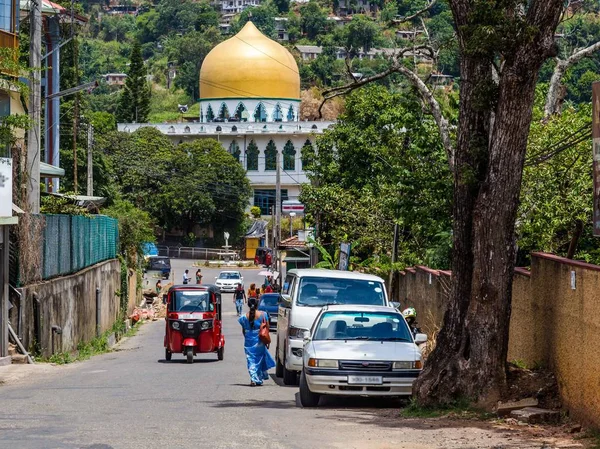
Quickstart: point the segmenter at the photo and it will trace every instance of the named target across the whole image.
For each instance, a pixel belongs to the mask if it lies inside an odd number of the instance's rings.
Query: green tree
[[[361,49],[366,52],[370,50],[380,38],[381,30],[378,24],[370,18],[364,15],[359,14],[353,16],[351,21],[346,26],[342,28],[341,41],[342,45],[356,54]]]
[[[247,22],[251,20],[256,27],[264,34],[272,38],[276,38],[275,27],[275,23],[274,19],[278,14],[278,10],[274,3],[270,2],[266,2],[261,5],[247,8],[242,11],[237,20],[232,23],[231,30],[234,34],[240,31]]]
[[[147,72],[142,58],[140,45],[137,41],[133,46],[130,58],[130,66],[127,75],[128,75],[121,96],[117,115],[119,122],[133,122],[142,123],[146,121],[150,110],[150,87],[146,79]]]
[[[328,22],[327,20],[328,14],[327,10],[321,7],[318,2],[314,0],[310,0],[307,4],[300,6],[301,24],[302,30],[308,39],[313,40],[320,34],[325,34],[328,30]]]

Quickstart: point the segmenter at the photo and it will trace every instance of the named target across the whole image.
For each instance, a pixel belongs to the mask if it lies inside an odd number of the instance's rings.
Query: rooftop
[[[306,241],[300,241],[297,235],[286,239],[282,240],[279,244],[280,247],[289,248],[306,248],[307,246]]]
[[[321,269],[294,269],[287,272],[290,273],[294,273],[301,277],[323,277],[339,279],[353,279],[371,281],[380,282],[384,283],[384,280],[378,276],[348,271]]]

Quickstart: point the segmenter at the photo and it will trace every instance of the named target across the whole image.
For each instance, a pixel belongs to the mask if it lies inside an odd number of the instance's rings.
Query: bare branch
[[[431,9],[437,2],[437,0],[431,0],[431,1],[427,6],[413,14],[409,16],[396,20],[395,23],[401,23],[408,22],[420,16],[424,13]]]
[[[545,111],[545,117],[559,113],[560,113],[562,101],[564,97],[562,82],[563,77],[568,69],[579,62],[584,58],[592,56],[594,52],[600,50],[600,41],[599,41],[583,49],[575,50],[573,54],[565,60],[557,59],[557,63],[551,79],[549,89],[546,100]]]

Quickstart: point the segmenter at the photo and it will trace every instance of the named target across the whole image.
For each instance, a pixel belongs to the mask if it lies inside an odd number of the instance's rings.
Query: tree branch
[[[395,21],[397,23],[401,23],[410,21],[418,17],[432,8],[436,3],[437,5],[437,0],[431,0],[431,1],[427,6],[422,9],[411,15]]]
[[[545,107],[545,117],[559,113],[560,113],[562,101],[564,97],[562,82],[563,77],[568,69],[579,62],[583,59],[590,56],[595,52],[600,50],[600,41],[599,41],[583,49],[577,50],[569,57],[565,60],[557,59],[557,63],[551,79]]]

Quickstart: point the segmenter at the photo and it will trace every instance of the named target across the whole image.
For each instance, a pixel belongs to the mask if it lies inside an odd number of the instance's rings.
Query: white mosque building
[[[200,138],[215,138],[245,167],[253,192],[252,205],[259,206],[264,215],[270,214],[275,202],[275,186],[277,163],[277,153],[280,153],[282,201],[298,199],[301,184],[308,182],[301,159],[301,148],[307,145],[314,145],[315,137],[335,122],[324,121],[299,121],[300,97],[300,75],[295,59],[283,46],[263,35],[252,22],[248,22],[238,34],[216,46],[206,57],[200,71],[200,116],[198,121],[193,123],[138,124],[130,123],[117,125],[120,131],[132,132],[141,127],[151,126],[170,136],[176,144]]]

